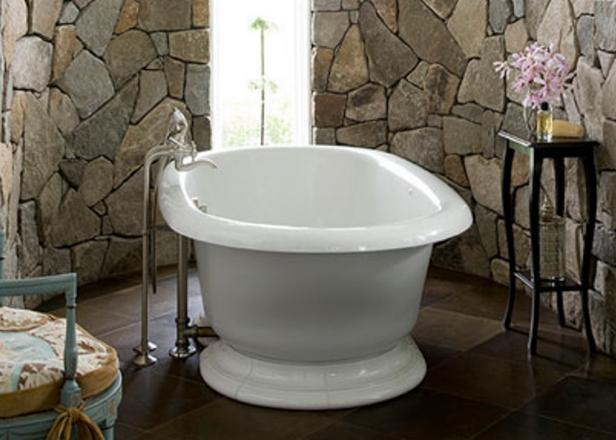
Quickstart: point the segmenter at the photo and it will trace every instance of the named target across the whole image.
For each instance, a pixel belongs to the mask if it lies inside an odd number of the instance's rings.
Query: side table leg
[[[530,157],[531,163],[531,170],[530,193],[529,204],[531,239],[532,261],[532,278],[533,282],[532,303],[532,312],[529,335],[528,350],[530,355],[536,354],[540,307],[541,299],[540,252],[539,221],[540,192],[541,188],[542,158],[537,155],[533,150]]]
[[[503,325],[506,330],[510,330],[516,291],[516,282],[515,273],[516,267],[513,228],[513,210],[511,190],[511,181],[512,167],[515,150],[511,148],[507,140],[502,165],[502,198],[507,244],[509,259],[509,294],[507,306],[503,319]]]
[[[582,158],[585,173],[587,200],[587,219],[582,260],[581,281],[581,288],[580,292],[581,296],[585,331],[587,339],[588,346],[591,353],[596,350],[596,345],[593,334],[592,329],[590,313],[589,294],[590,272],[592,256],[592,248],[593,244],[596,219],[597,197],[597,192],[596,171],[593,154],[588,154]]]
[[[560,217],[564,216],[565,208],[565,167],[563,158],[554,158],[555,183],[556,191],[555,197],[556,213]],[[561,287],[556,287],[556,291],[557,309],[559,325],[562,327],[566,327],[566,320],[564,311],[563,294]]]

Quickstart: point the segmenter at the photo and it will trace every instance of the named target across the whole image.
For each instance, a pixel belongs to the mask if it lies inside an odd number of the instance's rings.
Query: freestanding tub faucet
[[[141,305],[141,335],[140,344],[133,349],[137,354],[133,361],[136,366],[144,367],[154,364],[157,359],[150,354],[158,347],[149,340],[149,300],[150,284],[155,294],[157,290],[156,231],[168,227],[156,225],[158,180],[151,182],[152,167],[156,163],[158,167],[156,175],[160,176],[163,169],[172,161],[178,172],[189,171],[202,164],[216,169],[218,165],[206,158],[197,159],[196,143],[188,141],[188,123],[181,111],[175,109],[171,116],[164,143],[149,150],[146,155],[144,166],[144,195],[142,241],[142,282]],[[176,346],[170,351],[170,355],[177,358],[185,358],[195,353],[195,349],[188,339],[190,332],[187,308],[187,280],[189,240],[178,235],[178,249],[177,300],[178,314],[176,318],[177,332]],[[210,328],[202,328],[193,332],[206,335],[216,335]]]

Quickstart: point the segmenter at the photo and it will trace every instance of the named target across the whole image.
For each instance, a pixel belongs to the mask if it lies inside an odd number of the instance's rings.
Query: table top
[[[563,148],[592,148],[599,145],[598,141],[586,138],[555,138],[549,142],[537,141],[534,137],[524,138],[506,131],[499,131],[498,136],[508,140],[524,148],[542,149]]]

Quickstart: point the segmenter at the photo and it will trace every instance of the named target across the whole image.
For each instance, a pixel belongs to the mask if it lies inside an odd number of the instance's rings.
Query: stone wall
[[[405,157],[438,175],[458,191],[474,210],[475,224],[466,234],[436,248],[434,258],[437,264],[507,283],[507,255],[500,197],[500,165],[502,145],[495,135],[500,128],[524,134],[525,127],[520,99],[493,71],[493,62],[505,59],[510,53],[521,50],[532,40],[555,44],[573,65],[577,74],[573,89],[565,95],[562,105],[556,110],[557,116],[584,124],[589,135],[604,142],[599,151],[600,183],[599,224],[594,252],[598,258],[592,298],[593,326],[601,349],[616,353],[616,171],[616,66],[613,62],[616,50],[616,1],[570,0],[313,0],[313,46],[314,136],[317,143],[349,145],[381,149]],[[567,217],[568,270],[574,278],[579,277],[579,258],[584,216],[583,173],[576,162],[568,162]],[[527,267],[529,251],[528,210],[528,166],[526,157],[519,155],[514,164],[516,236],[518,261]],[[578,296],[567,297],[568,320],[580,325]],[[553,183],[553,172],[549,166],[544,178],[548,189]]]
[[[0,112],[1,116],[0,127],[0,229],[4,232],[5,242],[4,276],[11,278],[15,276],[17,269],[17,218],[19,195],[20,154],[19,150],[9,143],[6,135],[8,119],[7,117],[10,105],[11,76],[7,74],[7,66],[4,53],[4,42],[0,38]],[[6,15],[2,7],[0,7],[0,32],[5,33]]]
[[[82,284],[121,273],[139,270],[143,187],[142,163],[146,151],[163,140],[172,108],[179,107],[192,122],[192,134],[200,149],[210,146],[209,99],[209,0],[173,0],[173,7],[163,0],[2,0],[4,61],[2,65],[7,73],[4,83],[4,128],[0,153],[2,216],[4,230],[8,230],[11,253],[14,248],[20,264],[12,269],[13,277],[76,271]],[[173,262],[176,242],[169,232],[160,236],[160,264]]]

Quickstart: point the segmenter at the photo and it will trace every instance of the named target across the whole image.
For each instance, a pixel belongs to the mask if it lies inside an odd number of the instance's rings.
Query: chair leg
[[[105,440],[114,440],[114,427],[112,426],[102,430]]]
[[[104,436],[105,440],[113,440],[114,438],[115,419],[113,420],[108,420],[102,423],[101,430]]]

